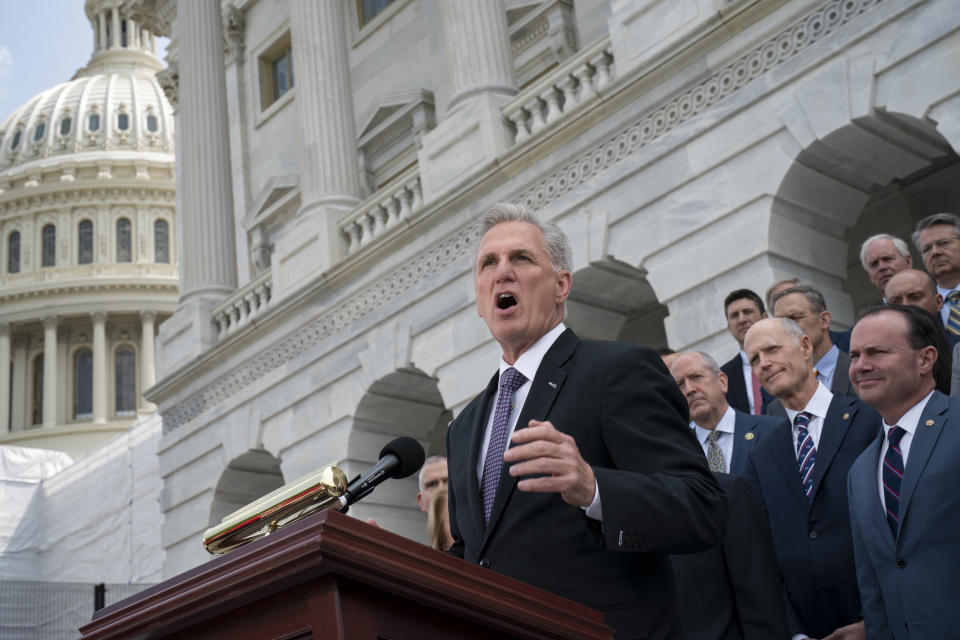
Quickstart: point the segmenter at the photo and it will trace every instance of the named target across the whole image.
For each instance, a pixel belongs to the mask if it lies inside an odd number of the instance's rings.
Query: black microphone
[[[383,447],[379,455],[379,462],[361,476],[353,480],[348,486],[345,492],[339,499],[344,511],[352,504],[358,501],[373,491],[376,486],[388,478],[404,478],[418,471],[424,463],[425,455],[422,447],[414,438],[403,436],[393,440]]]

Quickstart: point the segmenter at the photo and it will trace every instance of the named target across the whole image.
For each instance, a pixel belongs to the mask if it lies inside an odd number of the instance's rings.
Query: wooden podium
[[[288,640],[564,639],[584,640],[613,638],[600,612],[456,558],[339,513],[325,511],[306,518],[271,535],[193,569],[95,613],[91,622],[80,629],[83,640],[125,639]]]

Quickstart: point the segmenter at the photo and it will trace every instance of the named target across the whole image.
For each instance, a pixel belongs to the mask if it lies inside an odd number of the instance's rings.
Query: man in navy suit
[[[743,475],[747,466],[747,457],[763,438],[785,422],[785,418],[746,414],[730,407],[725,397],[728,385],[728,376],[721,371],[713,358],[702,352],[677,354],[670,367],[670,371],[687,400],[695,434],[713,471]]]
[[[698,552],[719,544],[725,529],[726,502],[689,427],[686,403],[663,364],[652,350],[622,343],[581,340],[563,325],[564,305],[572,284],[570,248],[562,231],[518,205],[494,205],[479,221],[483,232],[475,265],[476,308],[500,347],[499,369],[483,392],[467,405],[451,424],[447,434],[449,509],[454,555],[601,610],[618,638],[674,639],[680,637],[669,554]]]
[[[785,589],[789,629],[794,638],[863,638],[863,623],[861,619],[846,490],[846,476],[855,458],[871,443],[878,430],[878,414],[855,397],[834,395],[815,376],[811,362],[812,341],[795,322],[787,318],[772,318],[756,323],[748,332],[744,342],[752,366],[765,388],[782,402],[790,420],[763,439],[749,456],[745,477],[754,487],[767,510]]]
[[[935,341],[938,323],[914,307],[892,306],[865,309],[853,330],[851,345],[851,375],[862,399],[881,413],[883,430],[856,461],[849,474],[849,496],[857,571],[867,634],[870,640],[955,638],[960,631],[960,546],[957,533],[960,528],[960,427],[960,399],[947,397],[934,389],[933,368],[938,355]]]
[[[738,289],[727,295],[724,301],[724,309],[728,331],[738,344],[739,350],[738,354],[722,365],[721,370],[728,378],[727,400],[730,406],[741,412],[758,415],[763,413],[763,408],[769,399],[764,397],[758,381],[750,369],[743,348],[743,340],[748,329],[759,320],[767,317],[762,300],[756,293],[748,289]],[[761,398],[754,397],[759,390]]]
[[[919,270],[905,269],[892,276],[887,282],[884,295],[887,302],[892,304],[911,305],[918,307],[931,314],[932,318],[939,319],[943,301],[942,296],[938,293],[935,280],[927,273]],[[956,344],[960,343],[960,336],[949,331],[938,321],[939,329],[937,333],[938,339],[938,357],[934,367],[934,379],[937,389],[945,394],[951,394],[951,385],[952,353]]]
[[[765,416],[755,416],[736,411],[728,405],[724,396],[728,380],[712,357],[700,352],[676,354],[670,369],[690,408],[693,426],[710,466],[727,497],[730,510],[727,533],[720,547],[693,554],[675,555],[672,559],[676,581],[677,597],[685,640],[775,638],[787,638],[787,622],[781,593],[782,585],[767,518],[746,481],[739,476],[746,467],[747,455],[767,435],[786,420]]]

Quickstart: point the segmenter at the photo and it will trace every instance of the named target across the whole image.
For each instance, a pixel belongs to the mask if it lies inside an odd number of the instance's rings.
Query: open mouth
[[[506,293],[502,293],[498,296],[497,303],[497,308],[501,310],[506,310],[517,305],[516,298],[512,294]]]

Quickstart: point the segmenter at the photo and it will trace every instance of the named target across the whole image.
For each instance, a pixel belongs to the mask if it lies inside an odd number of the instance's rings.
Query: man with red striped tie
[[[886,639],[955,638],[960,628],[960,547],[957,543],[957,532],[960,527],[960,494],[955,490],[960,479],[960,427],[960,398],[948,397],[935,390],[933,370],[938,357],[935,320],[915,307],[892,305],[864,310],[852,333],[850,376],[861,398],[881,412],[883,431],[855,462],[849,474],[849,497],[857,572],[868,638]]]
[[[856,398],[834,394],[817,379],[811,360],[813,349],[810,339],[795,321],[788,318],[769,318],[755,323],[745,335],[745,347],[751,367],[767,391],[780,400],[790,421],[766,436],[750,454],[745,475],[763,502],[770,522],[776,553],[784,581],[789,631],[793,640],[804,638],[864,638],[854,561],[846,489],[847,472],[855,459],[873,440],[879,429],[879,414]]]

